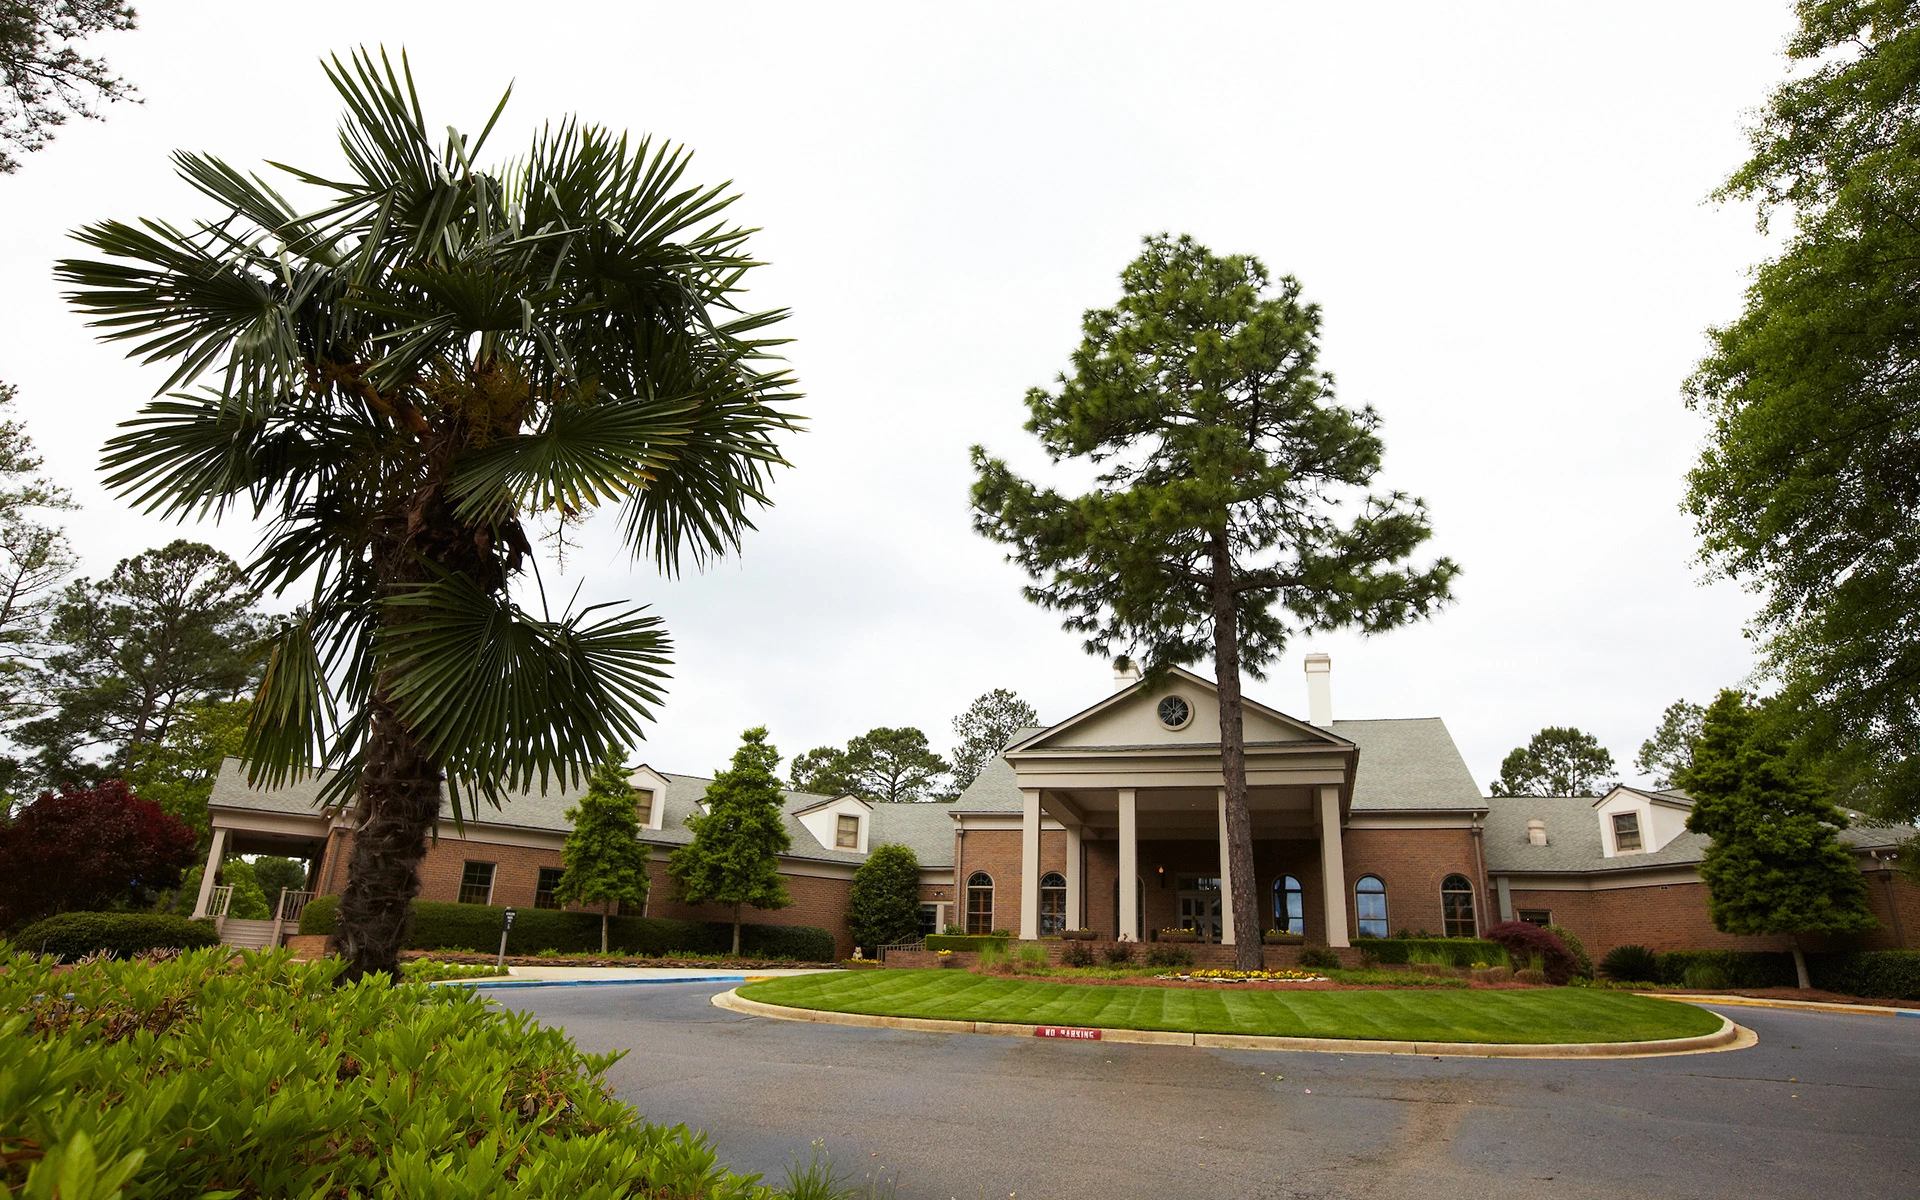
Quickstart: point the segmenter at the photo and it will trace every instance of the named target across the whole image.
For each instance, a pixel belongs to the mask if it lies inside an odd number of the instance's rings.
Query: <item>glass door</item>
[[[1178,898],[1179,928],[1199,934],[1208,943],[1220,943],[1223,929],[1220,879],[1207,877],[1180,877]]]

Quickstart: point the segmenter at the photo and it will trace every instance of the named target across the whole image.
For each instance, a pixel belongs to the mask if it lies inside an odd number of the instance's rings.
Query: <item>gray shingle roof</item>
[[[1490,873],[1544,873],[1634,870],[1648,867],[1697,864],[1711,843],[1705,835],[1682,832],[1656,851],[1605,857],[1600,822],[1594,812],[1598,797],[1523,797],[1495,797],[1487,802],[1485,852]],[[1894,845],[1914,833],[1909,829],[1871,824],[1863,814],[1848,812],[1856,822],[1840,832],[1839,839],[1851,847],[1872,848]],[[1542,819],[1549,839],[1546,846],[1532,846],[1527,839],[1527,821]],[[1667,800],[1689,801],[1685,793],[1677,790],[1652,791],[1629,788],[1640,794]]]
[[[1451,809],[1468,810],[1484,808],[1487,803],[1441,718],[1334,721],[1330,731],[1355,743],[1360,751],[1352,804],[1352,811]]]
[[[869,833],[869,847],[884,842],[900,842],[913,848],[923,866],[952,866],[952,825],[945,804],[878,804]],[[224,759],[209,801],[224,808],[284,813],[314,814],[326,772],[272,791],[249,788],[238,759]],[[499,810],[482,803],[477,817],[465,810],[462,815],[468,824],[564,833],[571,828],[564,815],[585,789],[560,786],[514,793]],[[666,781],[660,830],[645,830],[642,841],[670,847],[690,842],[692,835],[683,822],[704,797],[710,778],[659,772]],[[792,843],[788,858],[856,865],[864,861],[864,854],[822,846],[793,814],[829,798],[796,791],[786,792],[784,822]],[[440,820],[450,829],[454,821],[450,807],[443,801]]]

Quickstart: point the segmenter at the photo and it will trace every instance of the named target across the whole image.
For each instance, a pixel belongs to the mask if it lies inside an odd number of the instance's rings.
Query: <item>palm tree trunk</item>
[[[348,966],[341,980],[349,982],[379,970],[399,979],[399,956],[410,924],[411,902],[421,890],[417,867],[425,852],[441,799],[441,772],[423,753],[377,688],[365,764],[361,772],[354,838],[347,883],[340,902],[329,950],[346,958]]]
[[[1241,970],[1258,970],[1263,966],[1262,937],[1259,924],[1247,784],[1238,641],[1237,596],[1233,590],[1232,562],[1224,532],[1212,536],[1214,647],[1217,692],[1220,714],[1221,756],[1226,808],[1226,853],[1232,896],[1232,918],[1235,936],[1235,967]]]
[[[733,907],[732,956],[737,958],[740,954],[741,938],[741,905],[737,903]]]

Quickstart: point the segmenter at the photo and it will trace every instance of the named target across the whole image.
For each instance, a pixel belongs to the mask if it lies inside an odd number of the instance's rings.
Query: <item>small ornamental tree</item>
[[[672,852],[667,871],[676,884],[678,900],[688,903],[717,903],[731,905],[733,914],[732,954],[739,955],[742,906],[772,911],[792,904],[778,871],[778,855],[792,846],[783,819],[783,793],[777,773],[779,754],[768,742],[765,726],[747,730],[729,768],[718,773],[705,792],[704,813],[689,814],[685,822],[694,835],[692,842]]]
[[[590,775],[586,793],[565,815],[572,827],[563,848],[563,874],[553,896],[557,903],[601,906],[601,954],[608,953],[608,923],[616,904],[644,904],[648,893],[648,848],[638,840],[640,826],[628,769],[610,761],[598,765]]]
[[[855,944],[870,952],[882,945],[911,941],[919,935],[919,867],[915,853],[902,844],[884,844],[874,848],[852,878],[846,921]]]
[[[68,788],[59,793],[44,793],[0,829],[0,930],[48,914],[148,902],[154,892],[179,886],[182,869],[195,859],[195,838],[191,829],[153,804],[136,798],[123,782],[111,781],[89,788]]]
[[[1556,986],[1565,985],[1578,969],[1577,960],[1556,935],[1543,928],[1522,921],[1506,921],[1490,926],[1482,935],[1483,939],[1501,945],[1507,952],[1516,970],[1524,968],[1532,957],[1539,956],[1542,961],[1542,969],[1548,982]]]
[[[1789,934],[1799,987],[1811,986],[1800,938],[1806,932],[1848,932],[1876,927],[1859,870],[1836,834],[1848,824],[1845,814],[1828,798],[1824,785],[1788,756],[1780,734],[1737,692],[1727,689],[1708,707],[1691,763],[1676,782],[1694,799],[1686,829],[1713,838],[1698,871],[1709,888],[1709,912],[1717,930],[1734,935]]]

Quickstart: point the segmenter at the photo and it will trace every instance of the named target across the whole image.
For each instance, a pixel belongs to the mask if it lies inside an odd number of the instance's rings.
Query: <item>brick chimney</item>
[[[1114,660],[1114,688],[1116,692],[1123,690],[1140,680],[1143,676],[1137,665],[1129,658],[1122,656]]]

